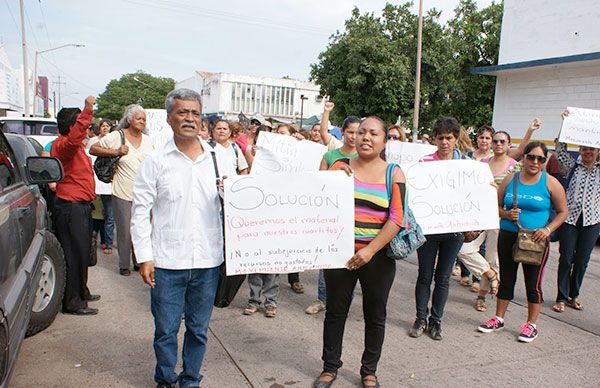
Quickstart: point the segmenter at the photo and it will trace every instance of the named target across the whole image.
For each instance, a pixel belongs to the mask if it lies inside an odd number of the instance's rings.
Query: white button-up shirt
[[[131,215],[131,236],[138,263],[153,261],[156,268],[169,269],[187,269],[210,268],[218,266],[223,262],[223,238],[220,212],[221,208],[216,185],[216,176],[211,152],[215,153],[220,176],[235,176],[230,159],[224,149],[214,148],[199,138],[205,152],[193,161],[179,150],[172,139],[161,149],[150,154],[142,163],[134,181],[133,200]]]

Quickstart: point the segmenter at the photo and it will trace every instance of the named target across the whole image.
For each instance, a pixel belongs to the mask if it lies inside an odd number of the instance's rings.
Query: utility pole
[[[421,70],[422,44],[422,30],[423,18],[422,16],[423,0],[419,0],[418,30],[417,41],[416,75],[415,88],[415,98],[413,118],[413,130],[412,132],[413,142],[416,142],[418,135],[419,115],[420,105],[420,92]]]
[[[58,75],[58,81],[56,81],[53,83],[58,85],[58,108],[59,110],[62,108],[61,91],[61,85],[66,85],[66,82],[61,82],[61,77],[62,76]],[[55,110],[56,112],[56,109]]]
[[[56,100],[56,91],[53,91],[53,117],[56,117],[56,112],[57,114],[56,107],[57,107]]]
[[[20,8],[21,30],[22,44],[23,66],[23,79],[24,101],[24,116],[29,118],[29,89],[28,68],[27,55],[26,36],[24,18],[24,7],[23,0],[19,0]]]

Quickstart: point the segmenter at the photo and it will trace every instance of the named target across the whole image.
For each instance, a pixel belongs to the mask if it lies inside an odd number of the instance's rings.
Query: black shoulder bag
[[[116,170],[117,166],[120,156],[112,157],[106,157],[98,156],[95,161],[93,167],[95,173],[99,180],[105,183],[111,183]],[[121,145],[125,145],[125,139],[123,131],[119,130],[121,138]]]
[[[221,207],[221,218],[223,230],[223,253],[225,260],[219,268],[219,280],[214,302],[214,307],[223,308],[229,306],[235,297],[246,277],[246,275],[237,275],[227,276],[226,273],[225,237],[224,228],[225,228],[224,217],[224,203],[223,198],[219,196]],[[211,150],[210,152],[212,157],[216,179],[217,193],[219,190],[220,176],[219,174],[215,151]]]

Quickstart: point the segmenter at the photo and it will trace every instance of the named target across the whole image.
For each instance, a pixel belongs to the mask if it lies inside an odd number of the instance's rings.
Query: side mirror
[[[32,156],[27,158],[26,163],[26,172],[29,183],[34,184],[42,184],[59,181],[63,179],[64,175],[63,167],[59,160],[53,157],[48,157]]]

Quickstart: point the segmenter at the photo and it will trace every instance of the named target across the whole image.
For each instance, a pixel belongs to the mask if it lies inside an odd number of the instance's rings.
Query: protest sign
[[[167,116],[165,109],[146,109],[146,125],[147,133],[150,137],[156,149],[162,148],[166,143],[169,140],[173,138],[173,132],[166,120]]]
[[[354,254],[354,180],[339,170],[306,173],[251,176],[235,176],[224,180],[225,228],[227,275],[255,273],[281,273],[300,272],[308,269],[343,268],[345,264]]]
[[[425,234],[433,234],[495,229],[499,228],[499,220],[496,188],[491,185],[493,177],[488,165],[477,161],[467,160],[452,160],[448,161],[421,162],[413,165],[404,171],[407,179],[409,198],[409,205]]]
[[[256,156],[254,159],[251,170],[251,175],[261,175],[273,173],[294,173],[310,171],[318,171],[323,154],[328,150],[326,146],[309,141],[300,141],[290,136],[283,135],[266,132],[260,132],[258,138]]]
[[[393,163],[401,165],[405,169],[416,163],[424,156],[434,153],[438,148],[429,144],[414,143],[395,141],[388,141],[386,145],[386,161],[389,163]]]
[[[559,140],[561,142],[580,145],[589,147],[600,148],[600,110],[585,109],[581,108],[567,107],[569,115],[564,119]]]

